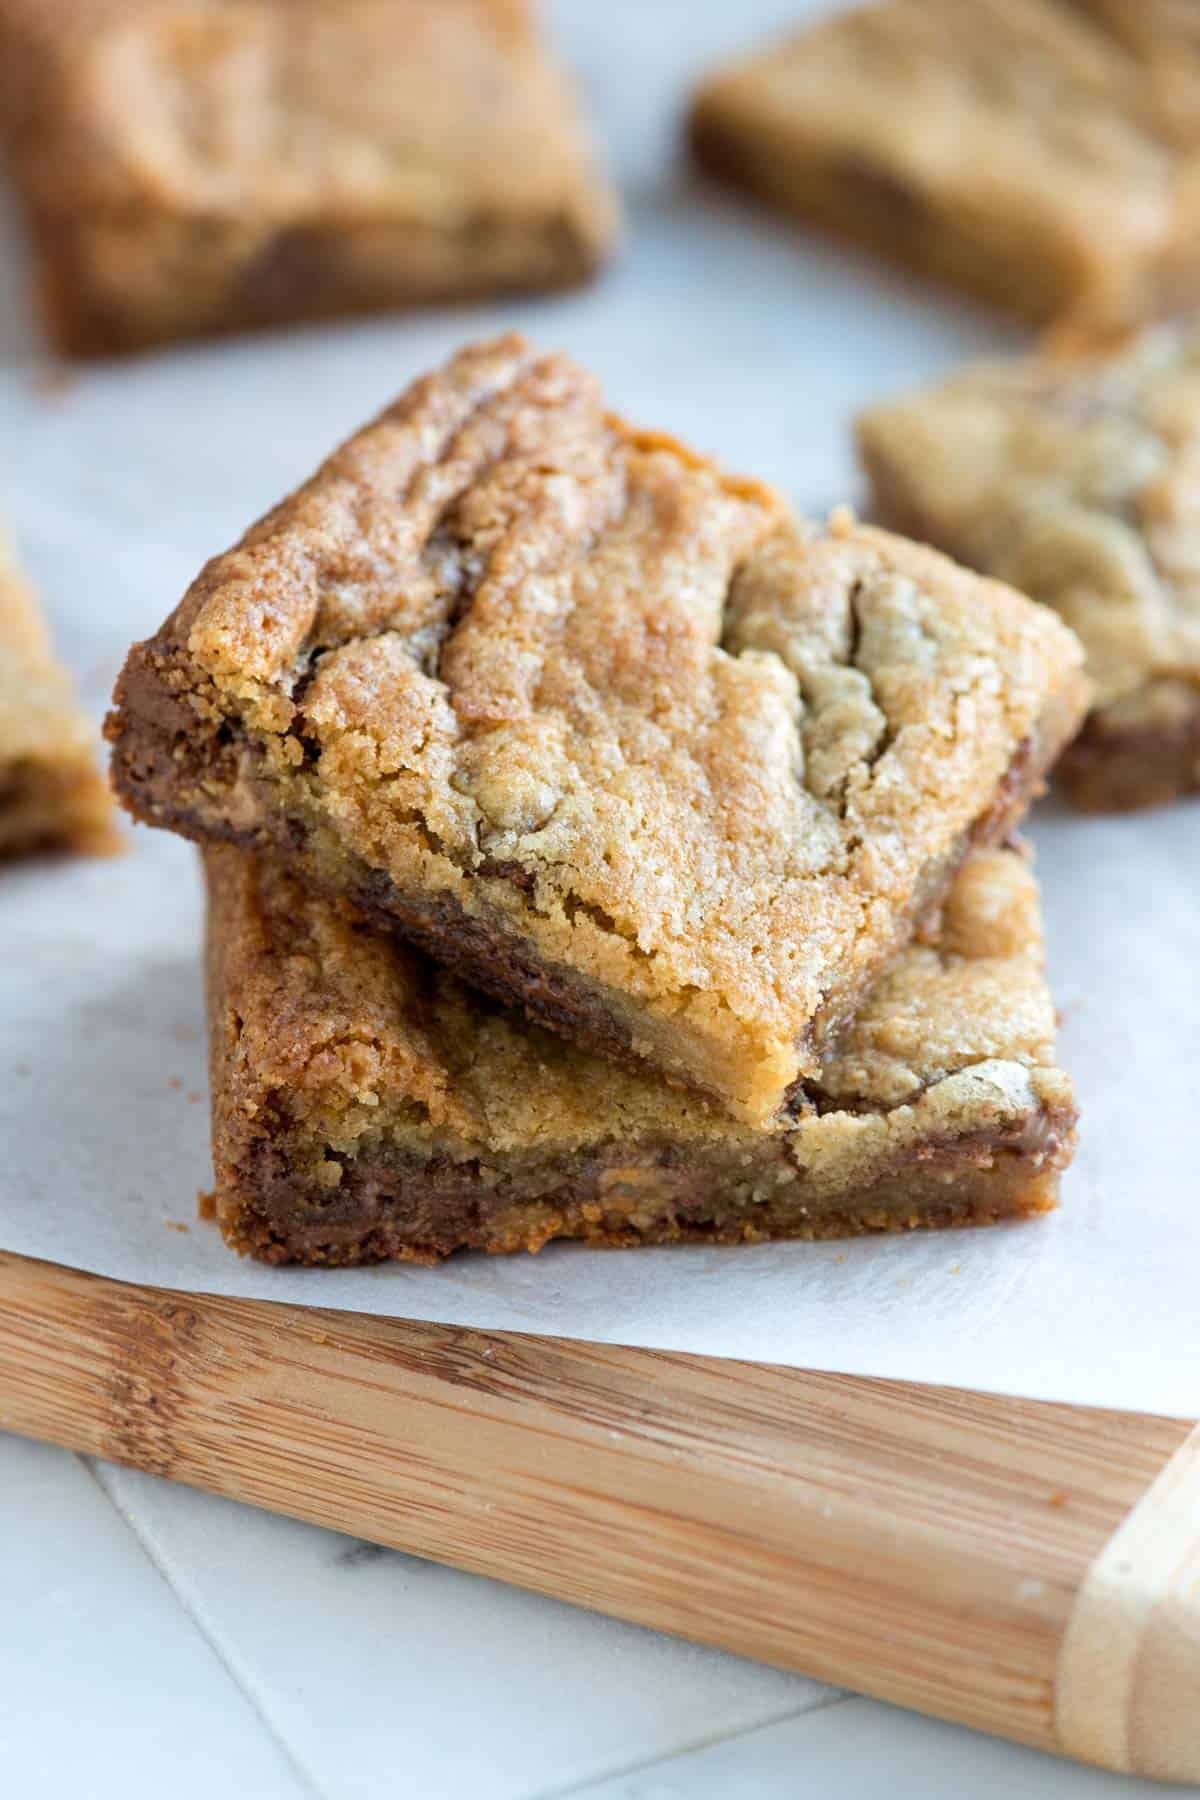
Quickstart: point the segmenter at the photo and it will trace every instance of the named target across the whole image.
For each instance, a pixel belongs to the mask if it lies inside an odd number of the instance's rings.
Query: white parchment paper
[[[45,863],[0,873],[0,1248],[165,1286],[741,1357],[1191,1415],[1200,1414],[1200,979],[1200,803],[1135,818],[1085,821],[1047,803],[1034,821],[1062,1022],[1061,1059],[1076,1077],[1084,1112],[1080,1150],[1053,1218],[984,1231],[837,1244],[604,1252],[552,1246],[537,1258],[458,1258],[435,1272],[401,1267],[354,1272],[270,1271],[235,1259],[196,1217],[196,1193],[210,1181],[200,964],[201,892],[192,849],[163,835],[131,830],[129,854],[109,862]],[[624,261],[600,286],[576,296],[199,348],[48,383],[16,298],[20,251],[11,233],[0,253],[0,501],[90,703],[99,715],[128,642],[153,630],[200,565],[404,384],[467,338],[515,323],[593,365],[618,406],[787,489],[816,511],[857,492],[846,426],[860,404],[1013,340],[977,316],[696,190],[671,161],[670,126],[693,69],[796,9],[795,2],[730,8],[577,1],[558,6],[560,32],[586,79],[632,214]]]

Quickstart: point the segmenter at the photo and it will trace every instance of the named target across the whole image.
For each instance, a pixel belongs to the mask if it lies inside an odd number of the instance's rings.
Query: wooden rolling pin
[[[749,1364],[159,1291],[0,1254],[0,1425],[752,1657],[1039,1747],[1154,1777],[1200,1780],[1200,1434],[1185,1422]]]

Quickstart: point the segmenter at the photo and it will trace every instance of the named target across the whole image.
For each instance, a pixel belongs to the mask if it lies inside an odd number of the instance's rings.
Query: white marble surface
[[[226,1795],[264,1800],[374,1800],[382,1794],[516,1800],[583,1794],[598,1800],[819,1796],[931,1800],[1035,1794],[1047,1800],[1135,1800],[1164,1790],[1068,1766],[782,1674],[159,1481],[0,1435],[0,1793],[18,1800],[175,1800]],[[803,10],[798,0],[557,0],[552,9],[588,86],[634,214],[628,270],[577,305],[572,338],[583,356],[604,315],[629,305],[632,282],[687,255],[688,192],[671,175],[675,91],[715,56]],[[805,254],[806,289],[785,321],[761,299],[795,252],[786,240],[732,206],[716,211],[704,254],[718,261],[737,252],[744,274],[735,310],[704,306],[701,267],[688,355],[704,352],[705,380],[670,421],[682,434],[710,444],[709,413],[728,417],[742,378],[742,345],[767,339],[786,370],[794,338],[826,310],[821,284],[842,279],[834,252]],[[39,459],[54,454],[53,429],[23,434],[18,407],[0,450],[36,573],[51,597],[98,513],[128,524],[132,556],[149,550],[144,461],[170,454],[169,442],[129,443],[92,469],[64,508]],[[873,359],[867,330],[854,366],[807,358],[800,404],[813,441],[827,444],[859,401],[997,339],[975,315],[875,274],[861,286],[858,308],[904,324],[905,368],[895,367],[894,335]],[[785,480],[813,507],[842,496],[850,477],[849,450],[798,466],[792,418],[773,407],[745,420],[745,443],[721,442],[729,460]],[[178,456],[195,504],[195,543],[185,523],[170,546],[154,543],[164,590],[180,587],[212,544],[211,521],[224,503],[219,436]],[[378,403],[378,368],[352,358],[311,395],[313,443],[325,444]],[[616,400],[646,413],[657,379],[684,354],[677,342],[631,336],[621,370],[610,370]],[[222,528],[233,531],[305,466],[307,446],[263,441],[260,494],[241,497]],[[33,343],[12,261],[0,258],[0,359],[25,360]],[[233,348],[223,430],[249,429],[260,400],[252,352]],[[110,380],[159,381],[152,365],[93,380],[71,403],[104,411]],[[646,266],[638,244],[652,206],[658,261]],[[120,562],[97,572],[97,606],[122,578]],[[31,420],[53,403],[30,388],[22,404]],[[86,676],[88,641],[75,646]]]

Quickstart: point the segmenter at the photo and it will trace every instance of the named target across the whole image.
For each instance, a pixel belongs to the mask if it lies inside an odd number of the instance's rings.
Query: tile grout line
[[[602,1774],[590,1776],[583,1781],[539,1792],[527,1800],[585,1800],[588,1794],[602,1789],[612,1782],[644,1774],[657,1768],[666,1768],[673,1762],[699,1752],[752,1737],[758,1732],[823,1711],[847,1701],[862,1697],[850,1691],[833,1690],[800,1707],[792,1708],[739,1729],[702,1736],[667,1752],[627,1765],[616,1766]]]
[[[143,1527],[109,1487],[104,1477],[102,1459],[78,1454],[78,1459],[100,1492],[138,1542],[140,1548],[251,1709],[301,1787],[314,1800],[331,1800],[296,1757],[281,1728],[277,1726],[252,1683],[240,1672],[237,1663],[158,1550],[151,1533]],[[524,1800],[585,1800],[588,1794],[615,1780],[636,1776],[704,1750],[753,1736],[757,1732],[823,1711],[859,1696],[850,1691],[832,1689],[804,1705],[789,1708],[732,1731],[706,1734],[627,1765],[619,1764],[598,1773],[527,1796]]]
[[[164,1582],[189,1621],[208,1647],[219,1665],[245,1700],[255,1718],[277,1749],[301,1791],[313,1800],[330,1800],[328,1796],[298,1758],[284,1734],[274,1721],[255,1689],[239,1670],[235,1661],[187,1594],[158,1550],[150,1534],[142,1529],[129,1510],[109,1488],[101,1472],[99,1459],[76,1452],[78,1460],[104,1499],[134,1537],[146,1558]]]

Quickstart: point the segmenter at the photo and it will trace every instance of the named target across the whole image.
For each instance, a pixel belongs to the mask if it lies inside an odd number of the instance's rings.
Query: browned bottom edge
[[[0,861],[51,853],[104,856],[116,854],[122,848],[112,798],[98,770],[91,761],[58,764],[26,758],[0,767]]]
[[[1139,811],[1158,807],[1200,792],[1200,690],[1193,711],[1167,725],[1123,729],[1106,725],[1102,712],[1091,715],[1082,732],[1062,758],[1056,774],[1069,800],[1081,811],[1100,813]]]
[[[175,307],[159,316],[127,297],[100,294],[86,258],[79,250],[76,223],[30,208],[29,219],[35,250],[36,298],[53,346],[64,358],[120,360],[193,339],[220,339],[397,312],[421,313],[435,307],[476,304],[493,295],[517,296],[573,289],[593,279],[608,258],[610,245],[590,242],[566,221],[548,220],[543,241],[533,244],[526,273],[491,274],[471,266],[469,242],[463,246],[461,274],[432,283],[415,283],[409,272],[404,227],[397,228],[390,277],[365,282],[352,267],[353,227],[285,226],[242,268],[231,251],[227,270],[214,271],[212,263],[222,226],[200,217],[194,231],[195,255],[175,247],[175,277],[164,267],[163,289]],[[188,312],[176,302],[193,285],[207,293],[222,273],[229,291],[218,310]]]
[[[293,1168],[284,1139],[263,1138],[247,1147],[237,1166],[225,1171],[215,1207],[224,1237],[233,1248],[267,1262],[341,1266],[391,1260],[433,1263],[464,1249],[496,1254],[540,1249],[551,1239],[573,1239],[599,1248],[686,1243],[731,1245],[782,1239],[818,1239],[985,1223],[1046,1212],[1057,1204],[1058,1177],[1074,1146],[1074,1112],[1047,1110],[1002,1132],[928,1143],[836,1199],[814,1197],[808,1180],[781,1149],[756,1169],[757,1184],[775,1188],[762,1198],[745,1190],[755,1180],[708,1154],[677,1145],[602,1146],[504,1173],[475,1161],[383,1151],[342,1161],[342,1180],[333,1191]]]
[[[870,253],[923,282],[968,295],[980,304],[1041,327],[1059,318],[1075,300],[1069,272],[1048,256],[1021,259],[1014,243],[991,243],[932,206],[912,186],[869,158],[840,153],[803,160],[757,141],[738,124],[703,103],[694,108],[688,123],[689,143],[697,166],[719,184],[785,215],[840,246]]]

